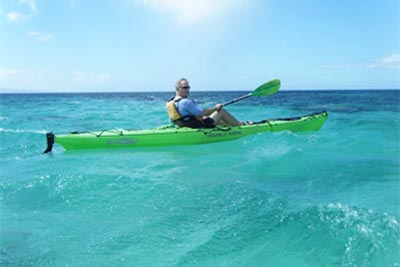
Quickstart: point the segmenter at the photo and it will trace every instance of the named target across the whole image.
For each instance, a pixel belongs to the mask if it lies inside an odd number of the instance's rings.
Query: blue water
[[[400,266],[400,129],[399,90],[389,91],[284,91],[268,97],[253,97],[226,108],[242,120],[253,120],[297,116],[323,110],[329,111],[329,118],[321,131],[296,134],[288,132],[258,134],[234,141],[193,146],[93,151],[65,151],[57,145],[49,156],[40,154],[45,148],[45,132],[50,131],[57,133],[121,128],[128,129],[151,128],[169,123],[163,107],[170,93],[26,94],[0,94],[0,110],[1,266],[276,266]],[[205,107],[241,96],[244,92],[193,92],[192,96]]]

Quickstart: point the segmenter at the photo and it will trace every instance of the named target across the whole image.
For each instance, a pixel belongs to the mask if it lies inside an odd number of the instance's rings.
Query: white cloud
[[[6,16],[6,19],[10,22],[16,22],[20,20],[24,17],[21,13],[15,11],[11,11],[13,12],[9,12]]]
[[[88,78],[85,77],[87,77],[85,73],[81,71],[77,70],[79,71],[75,71],[73,75],[74,75],[74,80],[77,81],[82,82],[80,81],[84,81]]]
[[[42,70],[31,70],[17,69],[1,68],[0,66],[0,81],[20,80],[27,79],[33,79],[44,73]]]
[[[243,0],[140,0],[143,6],[151,10],[158,12],[165,13],[174,17],[175,20],[184,25],[189,25],[209,19],[214,17],[218,17],[224,14],[234,7],[241,6],[247,2]]]
[[[20,0],[19,3],[22,4],[26,4],[29,8],[34,14],[38,14],[38,11],[36,5],[35,0]]]
[[[10,77],[15,76],[18,72],[17,70],[11,69],[0,68],[0,80],[4,80]]]
[[[42,33],[35,31],[30,31],[29,33],[28,31],[28,36],[29,36],[35,39],[36,41],[41,42],[45,42],[50,40],[54,38],[52,34],[46,33]]]
[[[106,82],[110,80],[111,80],[111,76],[107,74],[99,74],[96,78],[97,81],[102,82]]]
[[[20,12],[14,11],[10,11],[12,12],[7,13],[5,17],[10,22],[17,22],[22,20],[23,19],[31,18],[32,14],[28,15],[25,14],[25,15]],[[33,14],[37,14],[39,13],[37,8],[35,0],[19,0],[19,4],[25,5],[28,6],[28,7]],[[4,11],[1,7],[0,9],[0,15],[4,15]]]
[[[69,8],[71,9],[75,8],[76,4],[76,1],[74,0],[68,0],[68,2],[67,3]]]
[[[38,14],[38,11],[36,5],[35,0],[20,0],[19,3],[20,4],[27,5],[28,7],[32,13],[32,14],[27,15],[17,11],[13,11],[9,12],[5,15],[5,18],[10,22],[16,22],[20,21],[24,19],[29,19],[32,15],[33,14]],[[3,8],[0,8],[0,16],[1,16],[6,13],[5,12]]]
[[[42,69],[32,69],[14,68],[0,67],[0,92],[9,92],[13,93],[18,92],[29,92],[33,90],[36,91],[43,91],[43,89],[47,87],[54,88],[51,83],[56,84],[54,81],[54,75],[47,71]]]
[[[320,65],[321,68],[334,69],[396,69],[400,68],[400,54],[392,54],[392,55],[372,61],[368,62],[349,63],[335,64],[328,64]]]
[[[110,75],[102,73],[100,74],[89,74],[80,70],[78,70],[73,73],[74,80],[78,82],[89,83],[102,83],[110,81],[112,77]]]
[[[393,54],[389,56],[378,60],[374,63],[371,64],[367,67],[374,68],[383,68],[387,69],[387,68],[391,69],[396,68],[400,68],[400,54]]]

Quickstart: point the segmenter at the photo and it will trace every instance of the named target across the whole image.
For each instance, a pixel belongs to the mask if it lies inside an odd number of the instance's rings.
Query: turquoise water
[[[400,131],[399,90],[391,91],[319,91],[281,92],[269,97],[252,97],[227,108],[241,120],[298,116],[322,110],[329,111],[329,118],[321,131],[296,134],[288,132],[258,134],[234,141],[205,145],[121,150],[67,152],[57,145],[49,156],[40,154],[45,148],[45,132],[60,133],[118,128],[131,129],[150,128],[168,123],[163,105],[171,94],[161,93],[0,95],[1,266],[298,266],[400,266],[400,196]],[[195,92],[191,95],[204,107],[241,96],[244,92]]]

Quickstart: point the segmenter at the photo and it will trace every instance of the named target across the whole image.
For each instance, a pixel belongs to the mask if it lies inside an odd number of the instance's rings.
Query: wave
[[[208,265],[209,261],[216,261],[206,256],[212,250],[218,258],[228,266],[241,266],[251,263],[256,266],[266,258],[268,258],[272,266],[294,266],[296,261],[303,262],[296,266],[319,266],[321,259],[325,266],[396,266],[397,256],[396,248],[400,233],[399,223],[397,219],[387,214],[378,213],[371,210],[348,206],[340,203],[324,205],[312,206],[299,211],[289,211],[285,208],[281,209],[273,208],[256,215],[236,216],[237,220],[231,220],[227,226],[220,225],[214,232],[215,225],[210,224],[207,232],[211,235],[188,251],[179,259],[179,263],[185,265],[199,260],[201,264]],[[204,237],[204,227],[196,233],[190,235]],[[374,265],[379,262],[383,265]]]
[[[33,130],[17,129],[8,129],[0,128],[0,134],[1,132],[10,133],[27,133],[44,134],[48,132],[49,131],[43,130]]]
[[[0,187],[4,193],[5,206],[17,204],[19,214],[33,210],[41,211],[33,214],[28,212],[33,217],[46,215],[50,218],[56,219],[61,209],[65,209],[62,214],[64,220],[68,220],[68,227],[60,230],[62,234],[70,234],[70,228],[79,229],[68,239],[64,239],[67,245],[74,245],[77,238],[89,244],[89,249],[99,255],[113,254],[123,256],[127,250],[142,252],[129,256],[126,265],[201,266],[329,266],[395,266],[398,262],[397,251],[400,234],[399,220],[391,215],[366,208],[353,206],[340,203],[299,205],[277,195],[263,191],[245,183],[230,183],[212,184],[205,186],[194,186],[169,178],[160,183],[159,179],[147,179],[155,175],[145,177],[147,172],[115,176],[122,171],[117,168],[106,175],[94,175],[88,171],[84,174],[77,172],[57,174],[37,174],[34,178],[0,183]],[[85,234],[93,228],[96,219],[99,226],[106,230],[93,240],[93,236]],[[81,248],[76,247],[66,252],[72,259]],[[155,250],[161,262],[154,263],[148,255],[153,255]],[[99,256],[96,260],[106,262],[112,265],[108,258]],[[105,210],[116,216],[103,217]],[[9,254],[15,253],[14,247],[7,247]],[[82,210],[78,221],[76,219],[76,210]],[[46,245],[36,254],[47,249]],[[133,209],[139,216],[133,217]]]

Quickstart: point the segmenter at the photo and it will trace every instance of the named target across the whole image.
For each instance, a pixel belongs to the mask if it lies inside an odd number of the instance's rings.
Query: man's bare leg
[[[243,123],[239,121],[231,114],[227,111],[223,109],[221,109],[221,110],[213,112],[210,116],[215,122],[218,126],[218,124],[226,126],[236,126],[243,125]]]

